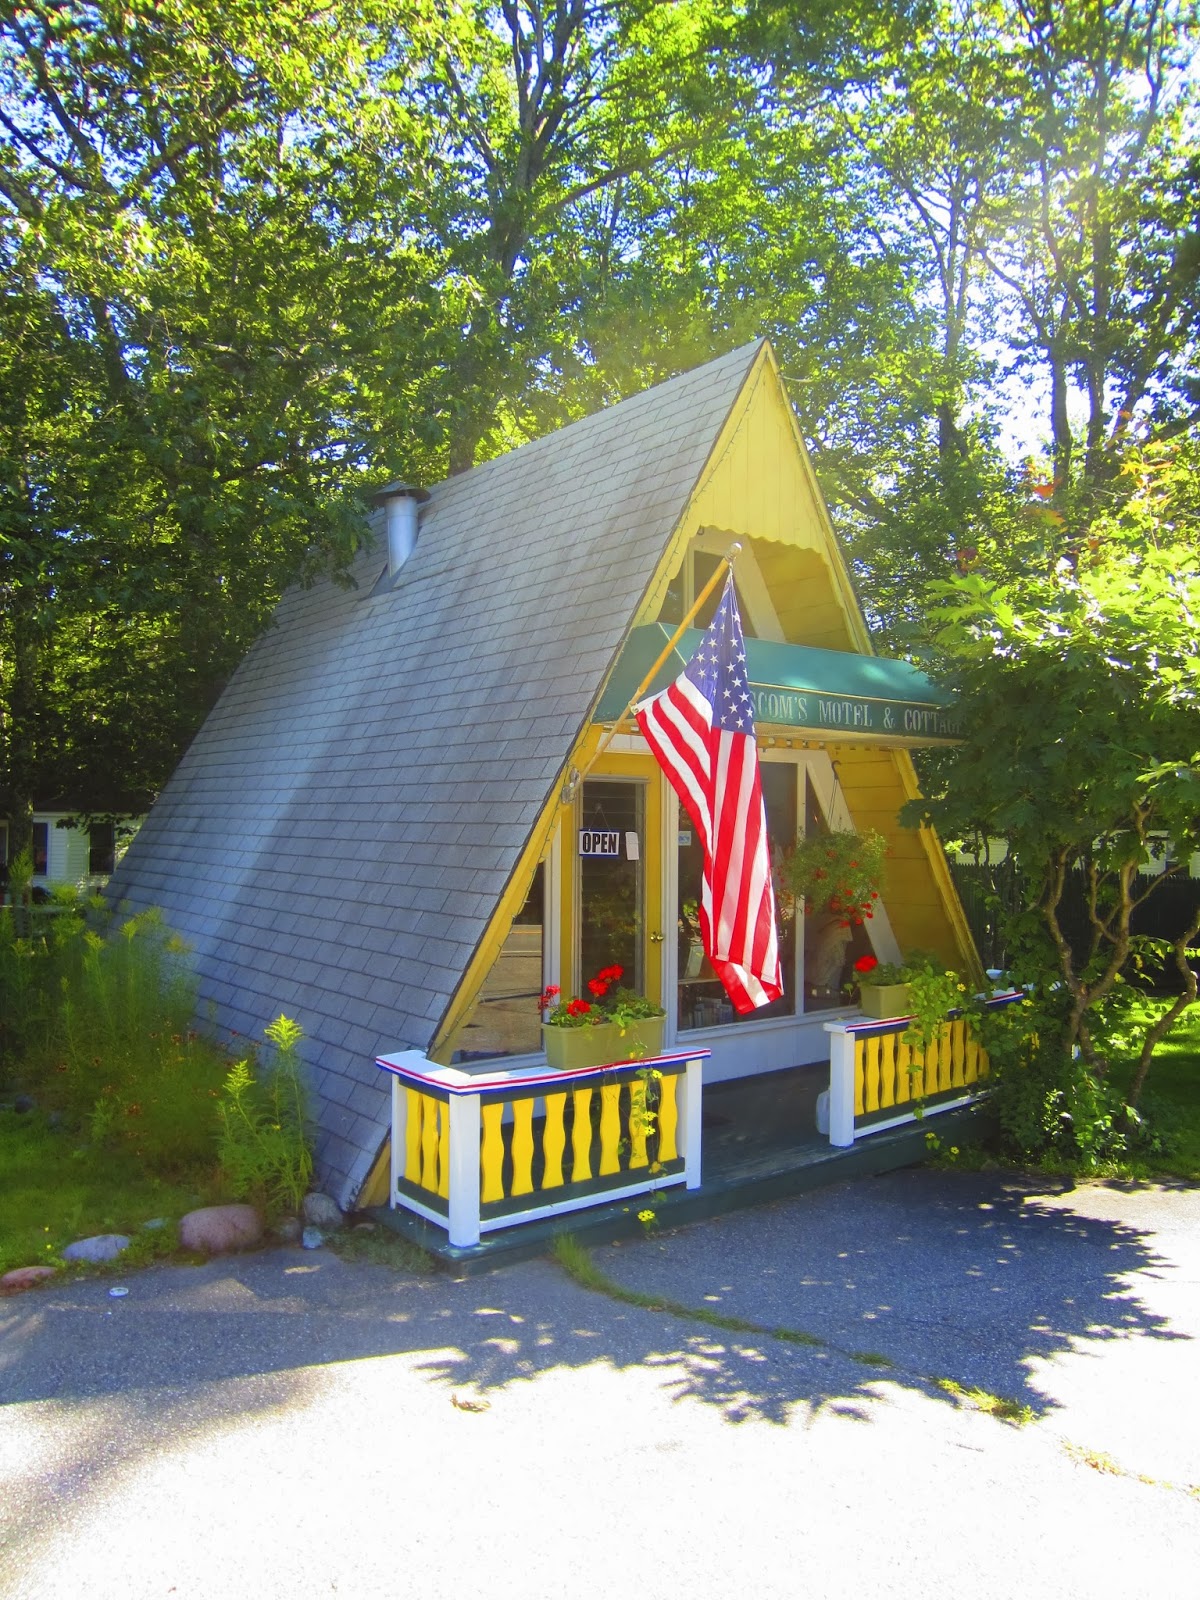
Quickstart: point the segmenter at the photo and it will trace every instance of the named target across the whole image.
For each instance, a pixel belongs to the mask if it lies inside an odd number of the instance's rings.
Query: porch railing
[[[702,1064],[709,1050],[688,1050],[615,1065],[563,1072],[535,1066],[476,1073],[434,1064],[416,1050],[379,1057],[376,1064],[391,1076],[392,1105],[390,1202],[446,1227],[451,1245],[471,1246],[490,1231],[676,1185],[700,1187]]]
[[[976,1097],[991,1068],[986,1052],[975,1037],[965,1016],[953,1013],[943,1025],[939,1034],[926,1049],[903,1042],[912,1018],[831,1022],[824,1025],[830,1037],[829,1140],[833,1146],[847,1147],[866,1135],[965,1105]],[[1003,1008],[1025,998],[1020,990],[996,994],[985,1002],[989,1009]]]

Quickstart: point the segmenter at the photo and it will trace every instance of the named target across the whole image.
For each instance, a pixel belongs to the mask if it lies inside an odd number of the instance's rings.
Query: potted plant
[[[828,915],[843,927],[861,925],[872,918],[882,885],[887,844],[883,836],[871,829],[864,833],[850,830],[810,834],[785,853],[779,867],[780,887],[804,902],[807,912]]]
[[[903,1037],[905,1042],[924,1051],[937,1037],[950,1012],[962,1004],[967,989],[957,972],[944,966],[936,956],[914,951],[903,964],[881,963],[873,956],[863,956],[853,965],[858,978],[860,1006],[867,1015],[879,1019],[909,1017],[909,1025]]]
[[[543,1016],[543,1038],[548,1064],[563,1071],[641,1059],[661,1053],[665,1010],[658,1004],[620,984],[624,968],[616,964],[602,969],[586,985],[590,998],[577,996],[565,1001],[557,984],[546,987],[538,1003]]]

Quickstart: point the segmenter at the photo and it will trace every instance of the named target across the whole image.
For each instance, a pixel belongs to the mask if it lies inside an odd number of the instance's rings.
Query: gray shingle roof
[[[373,1058],[384,1049],[426,1048],[494,908],[760,346],[723,357],[439,485],[423,508],[418,546],[392,586],[371,594],[383,564],[380,542],[356,563],[352,591],[327,583],[285,596],[272,627],[247,656],[166,787],[113,880],[112,892],[135,907],[155,904],[193,946],[203,1005],[223,1029],[255,1039],[281,1009],[301,1022],[315,1092],[319,1176],[344,1204],[354,1199],[385,1134],[389,1107]]]

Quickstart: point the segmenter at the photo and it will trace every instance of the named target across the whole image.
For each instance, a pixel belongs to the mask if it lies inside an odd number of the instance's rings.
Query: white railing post
[[[685,1071],[681,1076],[679,1088],[682,1094],[682,1104],[680,1108],[680,1122],[684,1135],[684,1156],[685,1188],[699,1189],[702,1179],[702,1086],[703,1060],[696,1059],[687,1061]]]
[[[832,1146],[849,1148],[855,1140],[854,1117],[855,1037],[845,1023],[828,1023],[824,1026],[830,1037],[829,1139]]]
[[[393,1209],[397,1207],[398,1182],[403,1169],[403,1154],[405,1147],[407,1116],[407,1098],[404,1085],[398,1077],[392,1074],[391,1087],[390,1190],[389,1195],[389,1207]]]
[[[480,1143],[481,1119],[479,1094],[450,1094],[448,1230],[450,1244],[457,1246],[477,1245],[480,1240]]]

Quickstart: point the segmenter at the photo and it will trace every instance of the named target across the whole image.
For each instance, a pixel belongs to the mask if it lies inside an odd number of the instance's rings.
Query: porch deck
[[[650,1206],[663,1229],[853,1178],[877,1174],[922,1161],[927,1153],[925,1135],[932,1124],[918,1122],[872,1134],[848,1148],[837,1148],[815,1130],[816,1099],[830,1082],[827,1062],[709,1086],[704,1091],[702,1123],[702,1183],[698,1189],[668,1188],[655,1197],[623,1200],[486,1234],[476,1246],[451,1246],[445,1230],[406,1210],[377,1207],[368,1214],[374,1220],[397,1231],[429,1253],[437,1265],[460,1272],[477,1271],[546,1253],[556,1234],[570,1232],[585,1240],[609,1240],[642,1232],[636,1213]],[[934,1126],[943,1143],[979,1130],[985,1111],[974,1107],[939,1115]]]

